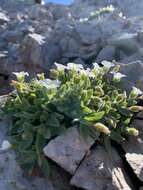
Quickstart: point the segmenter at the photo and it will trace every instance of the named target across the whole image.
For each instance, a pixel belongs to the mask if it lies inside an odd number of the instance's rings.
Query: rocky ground
[[[49,68],[52,68],[54,62],[59,62],[65,64],[69,62],[79,63],[89,68],[92,62],[96,62],[100,64],[101,60],[115,61],[121,63],[121,71],[128,76],[124,80],[123,86],[126,90],[130,90],[133,85],[143,90],[143,0],[128,0],[124,1],[120,0],[77,0],[70,6],[66,6],[54,4],[40,5],[34,5],[31,1],[0,0],[0,94],[5,94],[10,91],[9,82],[13,77],[12,72],[17,71],[28,71],[32,75],[43,71],[48,75]],[[15,162],[15,155],[12,151],[1,153],[0,160],[0,189],[5,190],[27,190],[39,189],[44,190],[71,190],[72,188],[69,184],[73,186],[87,190],[113,190],[141,189],[143,185],[143,134],[141,133],[139,138],[121,146],[113,146],[114,157],[111,159],[102,146],[90,141],[86,142],[80,138],[76,129],[71,130],[68,137],[63,135],[52,141],[44,150],[48,157],[54,161],[52,179],[29,178],[24,178],[22,172]],[[141,130],[143,117],[141,113],[134,122],[133,125]],[[1,126],[0,143],[6,138],[5,134],[5,123],[1,122]],[[73,132],[77,139],[76,147],[72,139]],[[66,147],[60,142],[67,141],[71,146]],[[59,153],[55,148],[62,149]],[[87,156],[88,149],[92,149]],[[70,144],[68,140],[71,135]],[[55,165],[56,162],[59,166]]]

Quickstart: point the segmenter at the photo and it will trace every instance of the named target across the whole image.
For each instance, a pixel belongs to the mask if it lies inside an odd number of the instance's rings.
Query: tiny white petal
[[[133,91],[136,95],[141,95],[143,92],[139,89],[135,87],[132,87]]]
[[[27,72],[21,71],[23,72],[11,72],[17,77],[18,77],[22,75],[23,76],[29,76],[29,73]]]
[[[72,63],[68,63],[67,65],[67,69],[71,70],[72,69],[76,69],[77,71],[80,70],[84,69],[83,66],[84,65]]]
[[[61,82],[58,80],[44,79],[45,80],[41,80],[37,82],[42,85],[48,89],[58,88],[60,86]]]
[[[55,64],[56,68],[60,70],[61,68],[62,70],[66,69],[66,66],[62,64],[56,63],[55,61],[54,66]]]
[[[114,66],[115,65],[111,62],[105,60],[101,62],[104,67],[110,68]]]
[[[94,62],[96,63],[93,63],[93,65],[95,69],[99,69],[101,67],[97,64],[99,63]]]
[[[110,72],[112,73],[115,80],[121,80],[119,79],[123,78],[127,76],[118,72],[117,73],[115,72]]]
[[[9,141],[5,140],[2,142],[1,150],[3,151],[7,150],[11,148],[11,143],[10,145]]]

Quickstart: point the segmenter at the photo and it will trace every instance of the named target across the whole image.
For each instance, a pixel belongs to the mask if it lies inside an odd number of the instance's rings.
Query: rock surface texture
[[[105,189],[110,190],[118,190],[122,189],[131,190],[131,187],[129,186],[129,182],[126,181],[124,174],[122,163],[120,158],[116,151],[113,148],[112,152],[112,156],[107,153],[103,147],[97,146],[90,156],[85,159],[80,166],[71,180],[71,184],[72,184],[78,187],[81,187],[86,190],[94,190],[92,189],[103,190]]]
[[[87,152],[93,144],[94,142],[94,140],[90,137],[86,139],[81,136],[79,132],[76,128],[70,128],[66,133],[62,135],[51,141],[50,142],[44,149],[44,152],[46,156],[53,160],[63,168],[67,171],[72,174],[74,174],[77,168]]]

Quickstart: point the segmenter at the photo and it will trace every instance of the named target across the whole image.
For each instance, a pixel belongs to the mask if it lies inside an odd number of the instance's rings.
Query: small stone
[[[85,158],[85,159],[77,170],[75,174],[71,180],[71,184],[77,187],[82,188],[86,190],[104,190],[102,189],[111,190],[120,190],[122,189],[127,190],[131,190],[131,187],[129,186],[130,182],[128,180],[125,175],[126,175],[123,168],[121,159],[117,153],[115,149],[112,149],[112,156],[109,155],[102,146],[96,146],[89,157]]]
[[[9,141],[5,140],[2,142],[1,150],[4,151],[5,151],[11,148],[11,143],[10,145]]]
[[[79,132],[77,128],[74,127],[69,129],[64,134],[50,141],[48,145],[44,148],[44,151],[45,155],[54,161],[63,168],[70,173],[73,174],[76,170],[78,166],[88,150],[89,150],[92,145],[93,145],[94,141],[91,137],[86,138],[82,136]]]

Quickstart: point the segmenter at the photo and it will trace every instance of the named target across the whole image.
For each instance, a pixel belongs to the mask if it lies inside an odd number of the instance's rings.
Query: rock
[[[29,34],[26,36],[25,37],[22,44],[21,44],[20,48],[21,62],[29,68],[30,70],[36,68],[42,68],[43,63],[42,59],[43,61],[42,54],[42,46],[45,42],[44,37],[38,34],[34,33],[35,34]]]
[[[126,153],[125,156],[127,161],[139,179],[143,182],[143,126],[143,121],[141,120],[136,120],[138,119],[134,120],[131,126],[139,130],[139,137],[130,137],[128,141],[129,142],[126,142],[122,143],[122,146]]]
[[[6,32],[2,34],[3,39],[5,39],[5,41],[14,43],[18,43],[23,37],[24,36],[22,32],[20,31],[16,30],[14,31],[6,31]]]
[[[74,63],[80,64],[84,66],[85,64],[84,60],[80,58],[78,58],[74,60]]]
[[[82,137],[78,130],[76,129],[78,128],[69,128],[66,132],[66,133],[50,141],[48,145],[44,148],[44,152],[47,157],[54,161],[63,168],[67,171],[72,174],[74,174],[74,173],[78,167],[78,166],[87,152],[93,144],[94,142],[94,140],[90,137],[86,138]]]
[[[0,96],[0,105],[1,105],[7,100],[8,96],[9,95],[2,95],[4,96]]]
[[[137,33],[123,33],[121,34],[117,34],[113,35],[109,40],[108,38],[108,44],[111,45],[122,48],[124,48],[124,52],[128,53],[129,51],[129,53],[132,52],[130,53],[137,51],[139,49],[138,46],[136,39],[137,39]]]
[[[96,62],[99,63],[104,60],[106,60],[111,61],[115,59],[115,56],[116,48],[112,46],[107,45],[109,46],[105,46],[99,53],[96,59]]]
[[[46,7],[42,6],[38,4],[35,5],[28,8],[30,9],[27,9],[27,13],[32,20],[43,21],[41,20],[45,21],[45,17],[47,19],[47,23],[49,23],[49,24],[54,21],[53,18],[53,16],[51,12],[46,10]]]
[[[60,45],[62,49],[62,52],[65,53],[70,53],[68,52],[73,53],[77,53],[79,48],[79,46],[78,42],[74,39],[69,37],[64,37],[66,38],[61,39]]]
[[[139,52],[135,52],[137,53],[134,53],[130,56],[124,56],[123,60],[121,57],[121,62],[125,64],[126,64],[139,61],[143,61],[143,57],[141,56]]]
[[[122,142],[122,146],[125,151],[125,152],[130,153],[143,154],[143,126],[142,128],[143,124],[143,121],[141,120],[136,119],[136,121],[135,119],[131,125],[131,127],[136,128],[138,131],[139,129],[139,135],[138,139],[137,137],[130,137],[126,143],[126,140],[123,144]]]
[[[83,44],[93,44],[99,41],[101,37],[99,28],[94,24],[84,23],[85,24],[81,23],[77,23],[77,26],[76,24],[75,29],[79,36]]]
[[[0,24],[2,24],[6,22],[9,22],[11,20],[2,12],[0,12]]]
[[[121,73],[126,75],[126,77],[122,79],[122,88],[128,91],[129,92],[131,91],[133,86],[137,86],[136,87],[141,89],[141,90],[143,89],[143,85],[140,81],[142,80],[143,72],[143,63],[140,61],[135,61],[137,62],[133,62],[126,64],[121,64],[121,68],[120,71]]]
[[[96,146],[89,157],[86,157],[77,170],[75,174],[72,178],[71,180],[71,184],[77,187],[82,188],[86,190],[96,190],[94,189],[101,190],[105,189],[108,190],[120,190],[122,189],[127,190],[131,190],[131,187],[129,186],[130,182],[127,180],[126,175],[124,171],[121,159],[117,153],[115,149],[112,149],[112,157],[106,152],[104,148],[100,146]]]
[[[136,117],[142,119],[143,119],[143,112],[142,111],[138,113]]]
[[[134,172],[141,181],[143,182],[143,154],[127,153],[126,156],[125,156],[128,162],[132,168]]]

